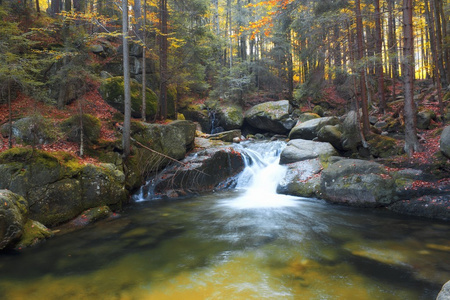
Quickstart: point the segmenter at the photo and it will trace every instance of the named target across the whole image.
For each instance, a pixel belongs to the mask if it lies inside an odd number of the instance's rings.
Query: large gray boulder
[[[441,290],[436,299],[437,300],[450,300],[450,281],[447,281],[443,286]]]
[[[448,127],[445,127],[441,135],[440,142],[440,150],[446,157],[450,158],[450,126],[446,126]]]
[[[284,134],[288,133],[295,124],[295,122],[290,116],[292,108],[288,100],[281,100],[279,101],[262,103],[252,107],[245,114],[245,120],[252,126],[258,129],[271,132],[280,134]]]
[[[356,151],[357,147],[362,142],[361,137],[358,116],[356,111],[351,111],[347,113],[347,114],[342,123],[342,138],[341,136],[342,141],[342,145],[343,149],[348,150]]]
[[[293,127],[289,134],[289,139],[299,139],[312,140],[318,136],[318,133],[321,128],[327,125],[336,125],[339,123],[339,119],[335,117],[325,117],[319,118],[314,119],[301,123],[300,123]]]
[[[325,200],[336,203],[341,203],[361,207],[376,207],[388,205],[399,199],[396,196],[396,187],[395,180],[391,178],[383,166],[377,163],[363,160],[349,159],[341,159],[331,164],[322,172],[321,179],[321,190],[322,196]]]
[[[323,158],[336,155],[338,154],[334,147],[330,143],[320,142],[316,142],[308,140],[300,139],[296,139],[288,142],[287,146],[283,150],[280,157],[280,164],[287,164],[310,159],[319,158],[317,157]]]
[[[26,200],[21,196],[14,193],[8,190],[0,190],[0,250],[4,248],[20,238],[23,233],[23,229],[27,219],[28,211],[28,204]]]
[[[154,181],[156,182],[154,192],[158,195],[169,198],[211,191],[216,188],[220,188],[219,184],[225,182],[223,188],[227,186],[226,182],[244,169],[245,164],[241,153],[230,147],[216,147],[202,150],[188,157],[179,164],[175,164],[170,167],[165,169]]]
[[[323,168],[321,161],[317,158],[314,159],[306,160],[294,163],[288,164],[286,174],[277,187],[277,193],[297,196],[306,197],[318,197],[320,193],[320,173]]]

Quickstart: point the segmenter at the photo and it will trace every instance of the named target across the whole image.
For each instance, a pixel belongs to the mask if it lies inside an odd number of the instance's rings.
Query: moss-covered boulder
[[[196,125],[193,122],[184,120],[178,120],[165,125],[157,124],[150,124],[142,122],[132,122],[132,138],[142,145],[137,144],[134,148],[133,155],[128,159],[126,163],[128,171],[127,174],[127,188],[133,190],[142,185],[146,177],[151,173],[159,170],[166,166],[172,160],[167,157],[177,160],[183,159],[188,151],[194,146],[195,132]]]
[[[404,153],[403,147],[399,146],[396,139],[386,136],[371,133],[373,134],[366,135],[366,140],[368,144],[369,150],[371,155],[376,158],[389,158]]]
[[[295,121],[291,118],[290,113],[292,112],[292,108],[288,100],[280,100],[282,101],[267,102],[256,105],[251,108],[245,112],[245,119],[251,126],[260,130],[274,133],[283,134],[287,134],[292,128],[295,125]]]
[[[101,123],[100,119],[92,115],[88,114],[84,114],[81,116],[78,114],[69,118],[61,123],[61,128],[67,138],[68,141],[75,142],[80,142],[81,128],[83,128],[83,141],[87,143],[97,143],[99,139],[101,130]]]
[[[28,210],[28,203],[23,197],[8,190],[0,190],[0,250],[12,244],[21,238],[25,224],[27,220]]]
[[[436,114],[434,111],[427,109],[423,109],[417,113],[417,128],[427,130],[425,129],[430,129],[430,127],[432,123],[433,120],[436,120]]]
[[[15,246],[16,249],[20,249],[34,246],[45,240],[54,236],[54,233],[44,225],[39,222],[29,219],[26,223],[23,228],[23,234],[19,242]]]
[[[89,164],[81,164],[73,157],[64,153],[51,154],[46,152],[22,148],[14,148],[0,154],[0,188],[10,190],[26,198],[29,204],[29,214],[31,219],[38,221],[47,226],[52,226],[70,220],[86,209],[103,205],[108,205],[118,208],[128,199],[125,187],[125,175],[112,164],[93,165]]]
[[[301,123],[314,119],[320,118],[319,114],[308,112],[304,113],[299,113],[297,119],[298,122]],[[295,115],[295,111],[294,110],[293,116]]]
[[[39,115],[35,115],[30,117],[26,117],[13,122],[12,127],[12,137],[19,143],[28,145],[47,144],[54,142],[60,135],[60,132],[53,122],[44,118],[43,116]],[[10,128],[10,124],[4,124],[0,129],[1,134],[5,137],[9,137]]]
[[[342,159],[331,164],[322,172],[320,185],[322,196],[325,200],[335,203],[341,203],[361,207],[375,207],[386,206],[398,200],[395,181],[387,172],[382,165],[374,162],[352,159]]]
[[[339,149],[343,149],[342,144],[342,133],[339,125],[325,125],[317,132],[317,136],[320,142],[327,142],[331,144],[334,148]]]
[[[103,98],[112,106],[123,113],[124,111],[124,84],[123,77],[118,76],[105,79],[100,86],[99,91]],[[133,117],[137,118],[141,118],[142,96],[142,85],[135,80],[131,80],[130,84],[131,98],[131,113]],[[146,93],[146,117],[149,118],[153,117],[157,111],[157,95],[151,90],[147,88]]]
[[[219,125],[224,128],[225,131],[236,129],[240,129],[242,127],[244,120],[244,115],[241,107],[239,107],[234,105],[231,105],[227,106],[222,106],[218,111]]]

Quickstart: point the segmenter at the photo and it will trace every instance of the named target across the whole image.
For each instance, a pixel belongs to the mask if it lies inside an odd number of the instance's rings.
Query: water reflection
[[[55,238],[37,248],[18,253],[3,254],[0,258],[0,299],[434,299],[443,283],[450,278],[450,257],[449,224],[395,215],[385,211],[370,211],[330,205],[317,200],[296,198],[295,205],[275,208],[240,208],[226,205],[244,196],[245,191],[229,191],[177,202],[163,201],[141,203],[128,208],[119,219],[104,221],[77,232]]]

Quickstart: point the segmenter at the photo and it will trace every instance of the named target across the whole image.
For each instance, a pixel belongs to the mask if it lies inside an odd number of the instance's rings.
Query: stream
[[[320,200],[280,195],[275,193],[277,184],[283,177],[285,169],[277,163],[282,143],[245,144],[247,166],[238,179],[236,188],[186,199],[168,200],[143,199],[138,193],[134,198],[135,203],[126,207],[119,217],[101,221],[75,232],[55,237],[36,247],[18,252],[9,252],[0,254],[0,299],[59,299],[174,299],[178,300],[201,299],[399,299],[435,299],[442,285],[450,279],[450,223],[398,215],[385,210],[360,209],[328,204]]]

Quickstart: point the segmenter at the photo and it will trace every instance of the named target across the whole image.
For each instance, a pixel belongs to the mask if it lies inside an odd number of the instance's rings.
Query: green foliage
[[[35,43],[28,39],[26,35],[19,29],[18,24],[7,20],[7,11],[2,7],[0,7],[0,53],[3,53],[0,56],[0,100],[5,99],[9,93],[10,89],[15,90],[22,90],[30,93],[36,88],[42,85],[36,78],[36,74],[40,73],[40,64],[35,55],[30,49]]]
[[[243,103],[246,95],[253,91],[254,91],[255,85],[253,81],[253,76],[249,70],[247,64],[242,63],[234,65],[231,69],[222,69],[216,78],[216,85],[215,89],[211,92],[210,96],[213,98],[222,98],[234,102],[238,102]]]

